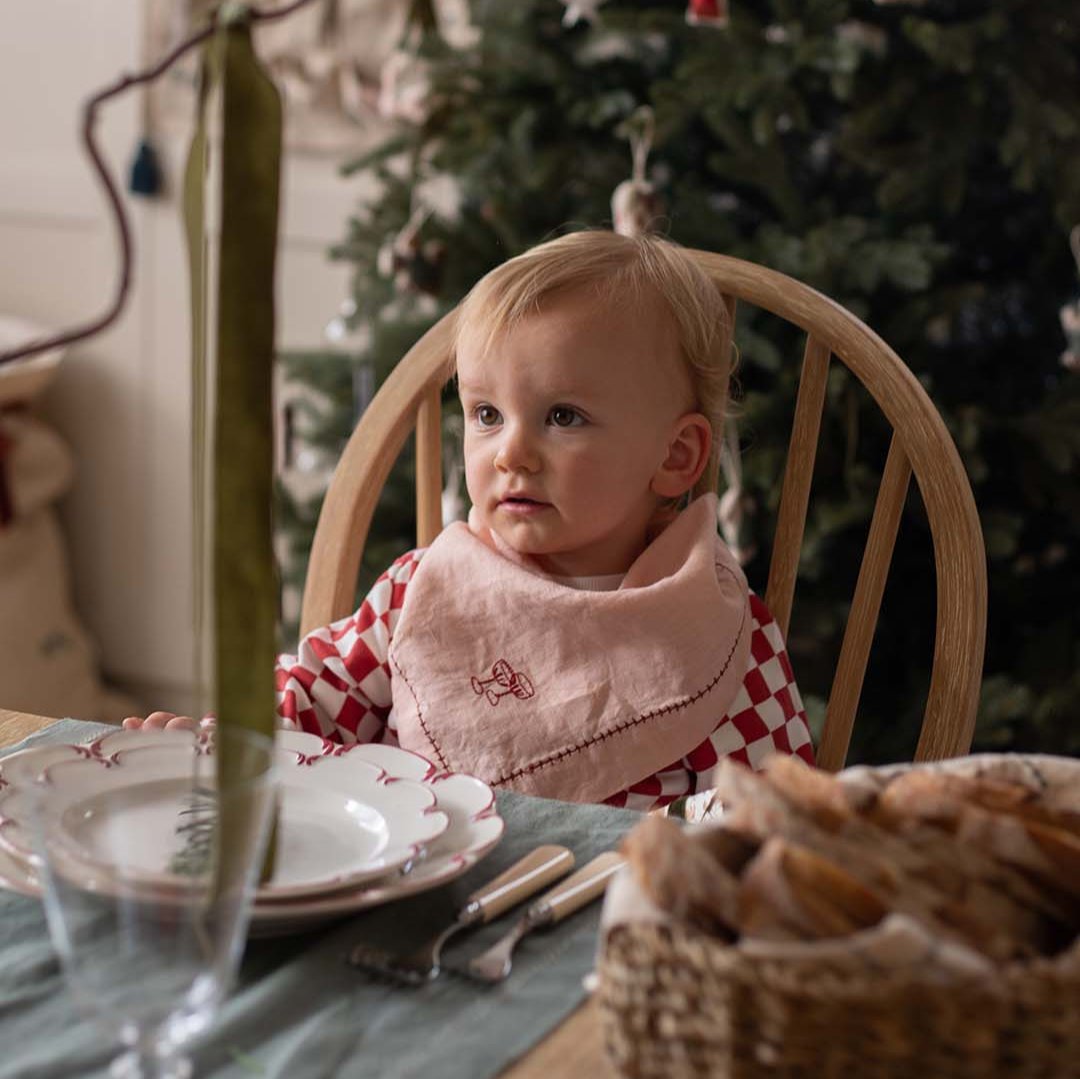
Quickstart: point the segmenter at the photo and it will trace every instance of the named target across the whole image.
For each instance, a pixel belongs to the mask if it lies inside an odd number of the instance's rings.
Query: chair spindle
[[[817,754],[817,763],[823,770],[838,771],[845,763],[883,593],[911,475],[911,465],[898,437],[894,432],[882,477],[827,707],[825,724]]]
[[[807,339],[781,492],[780,503],[765,600],[785,637],[788,632],[810,490],[823,411],[830,356],[829,347],[810,334]]]
[[[417,547],[427,547],[437,536],[443,528],[441,499],[442,488],[441,387],[437,386],[426,394],[420,403],[417,415],[415,446],[416,479]]]

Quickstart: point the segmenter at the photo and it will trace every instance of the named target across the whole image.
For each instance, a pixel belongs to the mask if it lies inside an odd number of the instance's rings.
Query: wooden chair
[[[833,682],[817,758],[821,767],[835,771],[844,765],[904,501],[914,472],[932,533],[937,579],[937,613],[932,676],[915,760],[934,760],[967,753],[972,740],[980,686],[985,639],[987,588],[984,544],[971,488],[953,441],[928,395],[897,355],[860,320],[832,300],[790,277],[744,261],[696,250],[695,256],[725,294],[733,321],[737,300],[752,304],[799,326],[807,335],[765,599],[786,636],[789,623],[831,356],[838,358],[866,388],[894,428]],[[440,398],[455,317],[452,311],[412,348],[387,379],[351,437],[337,467],[317,524],[304,593],[301,624],[303,633],[351,613],[362,552],[379,493],[410,432],[416,427],[417,545],[428,545],[442,528]]]

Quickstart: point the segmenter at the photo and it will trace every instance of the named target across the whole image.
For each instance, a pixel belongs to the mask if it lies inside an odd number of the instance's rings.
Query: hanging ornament
[[[734,419],[728,419],[725,425],[724,445],[721,451],[720,464],[726,480],[726,488],[718,503],[717,520],[723,539],[740,565],[747,565],[758,551],[752,535],[751,520],[757,511],[756,501],[743,489],[740,452],[737,429]]]
[[[646,178],[646,166],[654,135],[654,114],[649,106],[641,106],[615,131],[630,141],[632,160],[632,176],[618,185],[612,195],[611,206],[614,232],[633,237],[651,231],[663,213],[663,204],[653,185]]]
[[[164,176],[158,152],[152,137],[153,128],[152,92],[149,86],[140,89],[140,136],[130,164],[128,176],[128,190],[135,195],[152,198],[161,194],[164,188]]]
[[[728,0],[689,0],[685,18],[687,23],[694,26],[709,26],[719,29],[725,28],[729,22]]]
[[[566,9],[562,21],[564,26],[569,27],[574,26],[583,19],[591,25],[595,25],[599,20],[598,9],[606,0],[563,0]]]
[[[377,110],[382,117],[392,120],[402,120],[410,123],[423,124],[431,112],[430,95],[431,88],[430,63],[409,48],[398,48],[389,55],[381,67]]]
[[[437,11],[439,35],[453,49],[462,51],[474,48],[481,42],[483,34],[481,28],[474,22],[471,0],[440,0]]]
[[[432,37],[442,39],[433,0],[411,0],[399,46],[388,55],[380,70],[379,91],[376,106],[378,113],[386,119],[422,124],[427,120],[431,112],[431,63],[420,53],[424,42]]]
[[[1067,370],[1080,372],[1080,295],[1070,303],[1065,304],[1060,310],[1060,318],[1063,331],[1065,335],[1068,347],[1061,355],[1060,362]],[[1080,225],[1076,225],[1070,233],[1070,245],[1077,267],[1078,278],[1080,278]]]
[[[460,224],[465,195],[463,185],[458,177],[448,172],[436,172],[416,185],[414,197],[427,207],[443,222],[450,225]]]
[[[162,169],[155,145],[147,134],[139,140],[130,168],[128,188],[132,194],[148,197],[153,197],[161,194],[164,186]]]
[[[439,294],[446,254],[445,244],[437,239],[421,240],[420,231],[432,211],[423,205],[416,205],[404,227],[384,243],[377,254],[377,269],[382,276],[392,279],[399,292],[435,296]]]

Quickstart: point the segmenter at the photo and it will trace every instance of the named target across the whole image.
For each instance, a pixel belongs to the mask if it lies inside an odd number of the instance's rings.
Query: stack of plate
[[[490,787],[471,776],[438,772],[428,760],[402,749],[381,745],[339,746],[309,734],[279,730],[274,744],[282,795],[274,876],[257,891],[251,919],[252,936],[286,933],[436,887],[464,873],[499,841],[504,828]],[[173,732],[119,730],[86,744],[37,746],[0,759],[0,886],[23,894],[41,895],[33,863],[27,787],[44,777],[54,788],[58,814],[87,865],[93,865],[94,850],[115,840],[117,821],[108,834],[98,826],[93,807],[117,790],[138,785],[147,793],[119,825],[126,842],[125,857],[146,874],[165,873],[174,842],[179,782],[193,752],[213,751],[206,737]]]

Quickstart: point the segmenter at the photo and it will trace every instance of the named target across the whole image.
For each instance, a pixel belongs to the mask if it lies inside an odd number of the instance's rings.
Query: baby
[[[388,568],[354,615],[307,635],[295,656],[279,656],[276,678],[280,722],[344,742],[383,741],[416,751],[445,769],[475,774],[494,786],[550,797],[652,809],[695,791],[721,755],[755,765],[774,750],[812,758],[809,731],[778,627],[716,532],[716,485],[732,348],[728,313],[713,283],[681,247],[660,238],[581,231],[541,245],[493,270],[476,285],[459,308],[452,360],[465,417],[465,476],[472,505],[468,523],[450,524],[427,549],[411,551]],[[191,720],[156,712],[127,726],[187,725]]]

